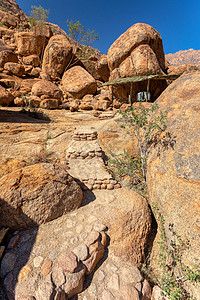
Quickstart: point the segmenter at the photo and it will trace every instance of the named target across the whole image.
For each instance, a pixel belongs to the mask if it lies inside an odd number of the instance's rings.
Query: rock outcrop
[[[38,225],[42,223],[47,222],[75,209],[81,205],[82,199],[82,192],[79,186],[66,171],[65,169],[53,164],[40,163],[22,168],[6,175],[0,179],[0,190],[1,198],[0,225],[20,229]]]
[[[50,81],[44,80],[40,80],[32,86],[32,88],[31,92],[33,96],[28,98],[30,99],[29,102],[30,102],[32,107],[38,107],[38,103],[41,107],[46,108],[58,108],[58,107],[61,102],[63,97],[62,92],[57,85],[53,83]],[[46,105],[47,107],[44,106]]]
[[[107,57],[109,69],[111,73],[109,80],[142,75],[164,74],[165,70],[165,60],[161,36],[154,28],[149,25],[141,23],[133,25],[114,42],[109,49]],[[150,84],[151,99],[155,100],[166,87],[166,81],[153,82],[153,80]],[[128,95],[130,94],[130,84],[126,84],[115,86],[114,85],[113,92],[116,97],[121,98],[128,99]],[[146,90],[147,82],[140,82],[140,84],[136,83],[132,85],[132,97],[136,102],[136,96],[138,92]]]
[[[95,67],[100,77],[101,78],[105,81],[109,81],[110,71],[108,66],[107,55],[105,54],[103,55],[99,58]]]
[[[82,98],[84,95],[89,94],[95,94],[97,90],[97,84],[95,80],[86,70],[79,66],[75,66],[66,71],[63,76],[62,79],[63,88],[66,94],[72,96],[76,98]]]
[[[4,88],[5,87],[0,86],[0,105],[9,105],[12,101],[14,99],[13,95]]]
[[[44,71],[51,76],[52,79],[55,79],[60,78],[65,69],[68,65],[72,57],[72,50],[73,50],[72,46],[64,35],[56,35],[52,37],[51,37],[46,48],[45,48],[42,65],[42,70]]]
[[[195,263],[195,259],[200,259],[199,221],[200,217],[199,203],[200,191],[200,156],[199,152],[200,146],[199,98],[200,92],[200,88],[199,84],[200,78],[200,72],[196,72],[189,74],[183,75],[169,86],[157,100],[158,106],[161,111],[167,110],[167,126],[165,134],[157,143],[150,148],[147,165],[147,180],[149,195],[149,200],[151,205],[156,204],[165,221],[164,226],[166,233],[168,246],[174,238],[172,232],[175,232],[183,242],[189,241],[189,248],[184,250],[182,258],[183,263],[191,268]],[[158,254],[160,250],[158,244],[154,242],[151,261],[154,268],[157,261]],[[193,288],[191,284],[189,289],[191,293],[195,297],[200,294],[200,290]],[[160,228],[159,229],[157,241],[159,237]]]
[[[24,56],[35,54],[39,56],[41,55],[41,53],[44,49],[47,43],[47,37],[43,33],[39,34],[37,34],[34,32],[18,32],[14,34],[15,40],[15,41],[17,48],[17,54]]]
[[[188,49],[190,50],[181,50],[175,53],[170,53],[165,55],[166,59],[168,60],[171,65],[176,66],[182,65],[185,64],[194,65],[198,67],[200,67],[200,50]]]

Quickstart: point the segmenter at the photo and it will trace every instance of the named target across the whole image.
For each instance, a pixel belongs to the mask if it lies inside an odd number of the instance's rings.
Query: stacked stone
[[[68,147],[66,153],[66,157],[68,160],[69,172],[72,177],[80,184],[83,190],[102,189],[106,189],[110,190],[120,188],[120,184],[113,178],[111,174],[106,171],[103,159],[103,152],[97,141],[97,132],[95,129],[87,127],[82,127],[80,128],[76,128],[74,132],[73,139],[72,143]]]
[[[81,186],[83,190],[102,189],[106,189],[111,190],[116,189],[121,187],[121,186],[117,181],[113,179],[105,180],[97,179],[99,180],[92,179],[86,180],[88,179],[82,179],[82,181],[78,180],[77,181]]]
[[[90,141],[85,141],[81,140],[79,141],[72,141],[72,143],[68,147],[66,156],[67,158],[76,159],[90,159],[96,157],[102,157],[103,155],[102,149],[101,148],[97,142],[96,140]]]
[[[90,141],[98,139],[97,138],[97,131],[89,127],[84,127],[76,129],[74,131],[73,139],[76,141],[84,141],[86,140]]]

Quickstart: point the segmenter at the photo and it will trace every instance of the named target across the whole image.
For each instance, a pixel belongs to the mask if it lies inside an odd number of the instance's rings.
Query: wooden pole
[[[148,79],[147,84],[147,89],[146,102],[148,101],[148,96],[150,84],[150,79]]]
[[[132,105],[132,88],[133,84],[131,83],[130,91],[129,100],[129,104]]]

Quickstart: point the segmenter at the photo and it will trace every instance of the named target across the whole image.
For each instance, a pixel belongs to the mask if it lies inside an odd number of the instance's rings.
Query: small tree
[[[88,46],[92,46],[95,41],[98,40],[99,40],[99,34],[97,33],[93,30],[91,31],[90,29],[86,29],[88,30],[84,33],[83,39],[83,43],[87,45]]]
[[[31,25],[32,28],[36,26],[39,26],[41,28],[43,27],[45,22],[48,20],[49,10],[45,9],[40,5],[39,7],[35,6],[31,6],[31,17],[29,17],[29,21]]]
[[[75,40],[77,42],[79,42],[87,45],[88,46],[92,46],[94,42],[94,41],[99,39],[99,35],[97,32],[96,34],[94,30],[87,29],[87,32],[84,27],[79,21],[75,22],[72,22],[74,21],[68,19],[67,21],[68,31],[69,36]]]
[[[68,31],[69,36],[75,40],[77,42],[81,42],[83,38],[84,32],[84,26],[78,21],[74,23],[73,21],[68,19],[67,21]]]
[[[126,152],[120,157],[113,154],[113,152],[111,153],[110,164],[111,168],[115,169],[114,172],[117,169],[118,174],[122,176],[129,176],[132,182],[136,189],[140,192],[145,193],[146,177],[146,163],[148,148],[151,142],[155,139],[157,134],[164,130],[166,126],[166,112],[160,112],[160,114],[156,116],[151,114],[156,110],[158,106],[157,104],[153,104],[151,108],[146,108],[140,103],[138,107],[132,106],[125,112],[121,112],[123,119],[123,123],[122,128],[128,128],[128,132],[131,136],[136,137],[139,146],[140,154],[136,157],[130,155]]]

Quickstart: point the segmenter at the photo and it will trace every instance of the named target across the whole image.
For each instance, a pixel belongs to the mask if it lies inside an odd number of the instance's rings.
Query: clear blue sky
[[[71,19],[74,21],[78,21],[87,28],[94,30],[99,34],[99,41],[94,42],[94,47],[98,49],[103,53],[107,53],[109,47],[116,39],[132,25],[139,22],[146,23],[154,27],[162,36],[165,54],[172,53],[182,50],[186,50],[192,48],[196,50],[200,50],[200,0],[168,0],[164,1],[146,0],[141,1],[139,0],[103,0],[99,1],[91,0],[16,0],[21,9],[30,15],[32,5],[38,6],[40,5],[44,8],[50,10],[48,21],[57,24],[67,32],[66,20]]]

